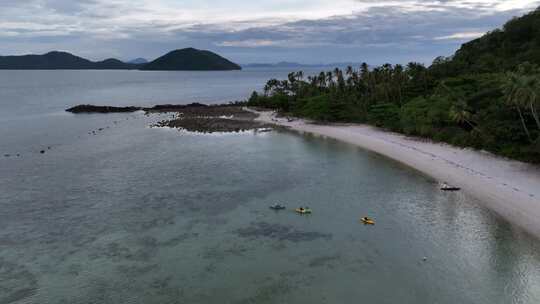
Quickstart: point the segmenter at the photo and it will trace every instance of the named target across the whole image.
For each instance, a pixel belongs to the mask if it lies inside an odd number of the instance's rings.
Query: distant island
[[[322,64],[316,65],[311,65],[303,64],[295,62],[290,62],[282,61],[284,62],[272,63],[250,63],[241,65],[244,67],[251,68],[290,68],[307,67],[312,66],[319,67],[323,66]]]
[[[330,67],[332,68],[337,67],[356,66],[362,63],[350,62],[342,62],[328,63],[308,64],[295,62],[281,61],[283,62],[271,63],[254,63],[242,64],[242,67],[249,68],[313,68]]]
[[[222,70],[240,70],[240,66],[212,52],[204,50],[199,50],[192,48],[187,48],[173,51],[153,61],[149,62],[143,58],[138,58],[129,62],[124,62],[113,58],[95,62],[66,52],[53,51],[42,55],[0,56],[0,70],[141,70],[164,71],[189,70],[201,71]]]
[[[145,64],[149,62],[147,59],[143,58],[138,58],[131,60],[126,63],[137,64]]]
[[[142,66],[140,70],[188,70],[193,71],[216,70],[241,70],[240,66],[212,52],[203,50],[199,50],[192,48],[185,48],[187,49],[175,50],[149,63]]]

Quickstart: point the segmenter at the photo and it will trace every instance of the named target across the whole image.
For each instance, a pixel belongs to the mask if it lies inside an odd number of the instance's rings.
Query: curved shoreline
[[[267,123],[288,127],[293,130],[325,136],[346,142],[391,158],[422,172],[440,181],[445,181],[451,184],[462,188],[465,192],[481,201],[484,206],[498,214],[510,222],[522,228],[536,237],[540,239],[540,168],[529,164],[497,157],[489,153],[454,147],[446,144],[420,141],[400,134],[383,131],[371,126],[355,124],[329,125],[315,125],[303,120],[290,120],[277,118],[273,112],[261,112],[250,110],[260,115],[257,120]]]

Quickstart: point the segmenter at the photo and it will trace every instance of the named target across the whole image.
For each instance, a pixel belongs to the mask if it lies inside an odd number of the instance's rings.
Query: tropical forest
[[[302,71],[290,73],[285,80],[270,79],[262,92],[253,92],[248,105],[276,110],[284,114],[310,119],[316,122],[355,123],[365,123],[388,130],[457,146],[485,150],[501,156],[533,163],[540,163],[540,120],[538,108],[540,108],[540,8],[524,16],[510,20],[503,27],[465,44],[452,57],[437,57],[430,66],[414,62],[406,64],[386,64],[372,68],[366,62],[357,67],[350,66],[343,70],[338,68],[315,75],[304,75]]]

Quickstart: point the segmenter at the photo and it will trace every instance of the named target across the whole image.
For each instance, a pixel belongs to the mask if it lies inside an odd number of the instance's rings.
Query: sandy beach
[[[292,121],[281,118],[277,118],[273,112],[257,112],[259,116],[257,120],[282,126],[301,132],[306,132],[340,140],[380,154],[400,162],[426,174],[439,181],[444,181],[454,186],[460,187],[468,194],[480,200],[484,205],[512,223],[519,226],[540,239],[540,168],[532,165],[495,156],[486,152],[458,148],[449,145],[422,141],[399,134],[383,131],[370,126],[354,124],[326,125],[313,124],[300,119]]]

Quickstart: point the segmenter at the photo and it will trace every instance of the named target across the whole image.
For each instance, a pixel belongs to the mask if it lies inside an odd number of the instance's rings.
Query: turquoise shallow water
[[[496,216],[462,193],[440,193],[434,181],[402,165],[349,145],[326,139],[286,132],[229,134],[205,136],[146,127],[157,118],[139,114],[79,115],[62,114],[59,102],[56,107],[35,116],[2,113],[0,133],[1,152],[15,155],[0,158],[0,303],[337,303],[360,302],[389,303],[538,303],[540,299],[540,245],[536,240]],[[290,209],[307,204],[315,211],[311,216],[299,216]],[[375,217],[377,226],[363,226],[358,220],[365,215]],[[287,205],[288,209],[277,213],[267,207],[277,202]],[[94,136],[87,132],[104,128]],[[35,99],[27,95],[18,102]],[[100,88],[88,87],[90,94]]]

